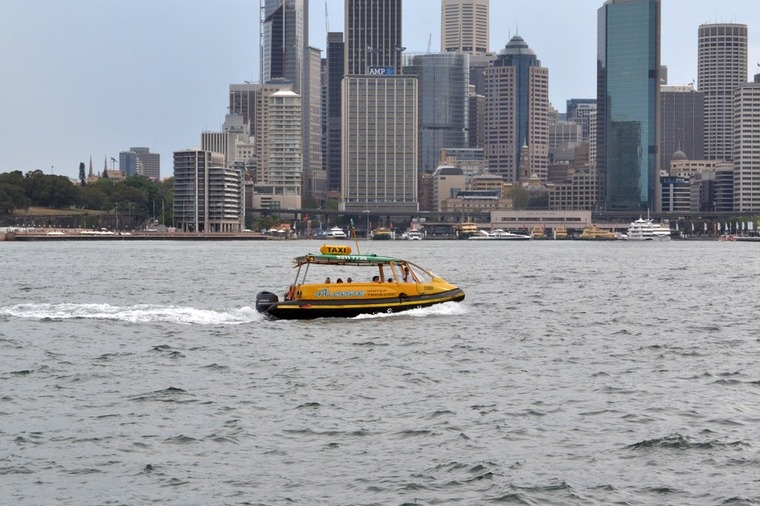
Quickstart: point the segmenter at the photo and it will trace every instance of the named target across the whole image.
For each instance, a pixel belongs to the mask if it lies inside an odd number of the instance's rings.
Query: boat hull
[[[392,313],[430,306],[446,302],[460,302],[466,297],[461,289],[457,288],[443,292],[431,294],[408,296],[402,294],[398,297],[367,300],[346,299],[330,300],[314,300],[272,301],[270,292],[262,292],[257,297],[257,310],[271,319],[312,319],[328,317],[338,317],[342,318],[353,317],[365,314]]]

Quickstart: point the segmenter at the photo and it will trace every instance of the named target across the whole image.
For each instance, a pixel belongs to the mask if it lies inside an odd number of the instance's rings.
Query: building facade
[[[240,232],[244,227],[244,188],[242,171],[225,167],[223,154],[197,149],[178,151],[174,153],[174,196],[173,207],[175,228],[187,232]]]
[[[608,210],[657,210],[659,201],[658,139],[660,44],[660,0],[607,0],[598,11],[597,114],[597,137],[596,160],[601,193],[599,206]]]
[[[691,85],[686,86],[661,86],[660,95],[661,100],[659,162],[661,170],[666,170],[675,152],[682,151],[689,160],[704,160],[703,140],[704,134],[704,93],[695,90]]]
[[[419,94],[419,171],[424,172],[434,172],[439,163],[442,148],[468,148],[469,114],[469,55],[461,53],[450,54],[429,54],[412,56],[410,64],[404,67],[404,75],[417,75]]]
[[[394,74],[400,72],[402,60],[401,55],[404,49],[401,45],[402,13],[400,0],[345,0],[344,30],[345,38],[345,75],[360,75],[381,72]]]
[[[416,77],[403,77],[401,54],[405,49],[401,44],[401,0],[345,0],[345,35],[344,77],[342,82],[341,157],[341,208],[348,211],[365,211],[416,210],[418,206],[418,89]]]
[[[441,0],[441,53],[454,52],[473,54],[484,54],[489,52],[490,29],[489,14],[489,0]]]
[[[126,177],[138,175],[150,178],[156,181],[160,179],[160,154],[156,153],[151,153],[149,148],[145,147],[132,147],[127,151],[119,152],[119,167]]]
[[[346,76],[343,80],[342,178],[341,209],[348,211],[361,212],[365,210],[375,211],[402,210],[416,211],[418,207],[417,201],[418,175],[417,79],[413,77],[397,76],[388,76],[380,78],[368,76]]]
[[[332,192],[339,192],[341,187],[341,87],[344,71],[345,46],[342,32],[330,32],[327,36],[326,67],[326,103],[324,104],[326,123],[324,130],[325,134],[325,149],[324,156],[328,190]]]
[[[746,84],[736,89],[733,96],[733,164],[734,168],[733,179],[733,210],[737,212],[753,212],[760,211],[760,73],[755,78],[755,82]]]
[[[528,164],[530,172],[539,176],[542,181],[546,181],[548,160],[548,117],[549,109],[548,86],[548,69],[541,67],[536,55],[528,46],[522,37],[516,34],[499,54],[493,65],[485,71],[486,94],[485,151],[491,171],[503,176],[506,182],[518,181],[521,147],[528,146]]]
[[[733,155],[732,139],[733,135],[733,93],[736,88],[745,84],[748,78],[747,59],[748,30],[745,24],[703,24],[698,27],[698,90],[704,94],[704,157],[710,160],[731,160]]]

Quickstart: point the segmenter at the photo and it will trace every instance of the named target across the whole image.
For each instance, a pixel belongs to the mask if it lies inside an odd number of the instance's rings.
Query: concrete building
[[[467,188],[467,177],[463,174],[462,170],[455,167],[447,166],[439,166],[432,175],[431,181],[432,197],[433,202],[432,211],[441,211],[445,208],[444,203],[445,199],[455,198],[459,192]]]
[[[262,84],[252,83],[245,83],[241,84],[229,84],[229,113],[239,115],[243,118],[243,123],[249,126],[250,135],[255,137],[257,134],[256,128],[257,106],[257,94],[262,88]]]
[[[691,188],[690,179],[681,177],[666,176],[661,178],[662,204],[661,212],[668,212],[672,213],[681,212],[689,212],[691,209]]]
[[[485,107],[486,105],[485,96],[475,92],[475,86],[470,84],[469,89],[468,124],[468,131],[469,147],[475,149],[483,149],[485,142]]]
[[[197,149],[174,152],[174,199],[173,206],[175,227],[179,230],[189,232],[240,232],[244,227],[244,192],[242,171],[225,167],[223,154]]]
[[[516,182],[519,176],[520,152],[523,145],[529,146],[528,163],[531,173],[537,174],[541,180],[546,181],[548,158],[548,69],[541,67],[535,53],[519,35],[515,35],[499,54],[493,65],[485,71],[486,93],[485,152],[489,162],[490,171],[502,175],[507,182]]]
[[[265,176],[263,182],[267,185],[273,187],[276,195],[283,197],[283,201],[288,207],[301,208],[302,183],[301,132],[302,107],[301,96],[289,90],[278,90],[266,96],[265,100],[266,104],[262,122],[266,125],[262,130],[262,147],[259,159],[261,171]]]
[[[374,77],[366,76],[346,76],[343,81],[342,162],[342,209],[348,211],[364,211],[417,210],[418,161],[418,140],[417,79],[413,77],[397,76]]]
[[[244,122],[243,116],[236,114],[227,114],[221,132],[202,132],[201,137],[201,150],[210,151],[223,154],[225,157],[224,167],[232,167],[237,163],[245,167],[251,165],[254,157],[255,147],[253,140],[250,134],[250,126]]]
[[[401,44],[401,0],[345,0],[345,73],[342,86],[341,209],[349,211],[365,211],[417,210],[418,206],[418,87],[416,78],[402,76],[401,55],[405,49]]]
[[[558,121],[548,125],[548,131],[549,163],[568,162],[572,162],[575,157],[575,149],[583,143],[583,129],[581,125],[572,121]]]
[[[733,100],[733,163],[734,167],[733,176],[733,210],[737,212],[755,212],[760,211],[760,73],[753,82],[742,85],[734,91]]]
[[[660,160],[659,165],[662,170],[667,170],[671,159],[677,151],[683,152],[688,160],[700,160],[704,158],[703,144],[704,132],[704,93],[695,90],[690,84],[686,86],[661,86],[660,91],[661,112],[660,119]]]
[[[659,202],[658,141],[659,89],[661,4],[659,0],[607,0],[598,11],[597,140],[597,173],[603,192],[600,199],[601,207],[608,210],[637,211],[657,210]]]
[[[582,126],[582,136],[584,142],[589,142],[591,130],[590,127],[590,117],[593,111],[595,113],[597,108],[596,103],[596,99],[569,99],[566,103],[566,121],[571,121]]]
[[[138,175],[150,178],[157,181],[160,179],[160,154],[156,153],[151,153],[149,148],[145,147],[132,147],[127,151],[120,152],[119,157],[119,167],[126,177]]]
[[[473,54],[484,54],[489,52],[490,29],[489,12],[489,0],[441,0],[441,53],[454,52]]]
[[[591,211],[595,209],[597,192],[597,176],[595,167],[585,167],[578,169],[572,169],[568,170],[565,180],[561,182],[554,183],[553,189],[549,194],[549,209],[554,210],[580,210]]]
[[[748,81],[747,58],[747,25],[729,23],[731,24],[703,24],[698,27],[698,90],[704,94],[704,158],[711,160],[731,160],[733,155],[732,141],[733,131],[733,91]]]
[[[461,53],[437,54],[414,55],[404,68],[404,75],[415,75],[418,79],[419,131],[420,136],[418,168],[422,172],[434,172],[439,163],[442,148],[468,148],[469,90],[469,55]]]

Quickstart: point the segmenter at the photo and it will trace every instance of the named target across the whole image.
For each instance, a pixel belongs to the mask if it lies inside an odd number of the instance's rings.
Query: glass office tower
[[[598,12],[598,65],[597,106],[598,114],[597,137],[598,147],[597,164],[600,186],[599,204],[604,210],[658,210],[658,190],[659,186],[657,150],[658,140],[660,41],[660,0],[607,0]]]

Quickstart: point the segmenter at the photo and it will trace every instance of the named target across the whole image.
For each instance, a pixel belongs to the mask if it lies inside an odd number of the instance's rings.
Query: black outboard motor
[[[255,306],[257,311],[261,313],[265,312],[270,308],[272,304],[280,301],[277,295],[271,292],[265,291],[257,293]]]

